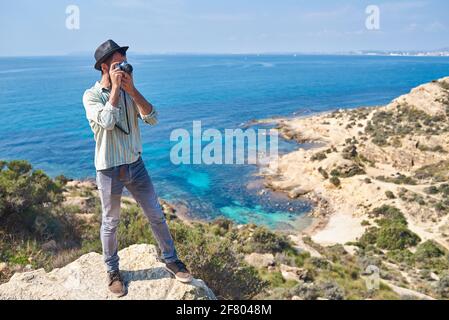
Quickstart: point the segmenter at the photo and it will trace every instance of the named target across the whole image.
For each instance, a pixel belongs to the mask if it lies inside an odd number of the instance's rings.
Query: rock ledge
[[[75,261],[62,268],[56,269],[48,273],[43,269],[22,273],[15,274],[8,283],[0,285],[0,300],[17,299],[38,299],[47,300],[51,299],[60,300],[72,299],[81,300],[126,299],[149,300],[193,300],[197,299],[206,300],[217,299],[213,293],[202,280],[195,279],[189,284],[184,284],[176,280],[169,272],[165,270],[164,265],[158,258],[156,248],[152,245],[140,244],[131,246],[119,252],[122,274],[127,284],[127,295],[118,299],[108,292],[106,278],[106,272],[101,254],[95,253],[87,253]]]

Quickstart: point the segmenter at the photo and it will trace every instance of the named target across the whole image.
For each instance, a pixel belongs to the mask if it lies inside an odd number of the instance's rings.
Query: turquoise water
[[[203,128],[237,128],[249,120],[280,115],[304,114],[339,108],[383,104],[418,85],[449,74],[449,58],[412,57],[324,56],[260,56],[252,55],[166,56],[128,56],[135,68],[136,87],[159,109],[160,123],[156,127],[142,126],[144,154],[143,158],[150,172],[159,195],[169,200],[187,205],[195,217],[210,220],[222,214],[241,223],[254,222],[275,228],[301,227],[309,222],[302,215],[310,209],[310,205],[300,201],[291,202],[282,195],[269,193],[260,194],[260,185],[254,175],[258,168],[250,165],[217,166],[193,165],[176,166],[170,163],[169,152],[174,143],[169,140],[170,132],[177,128],[192,129],[192,120],[202,120]],[[29,160],[36,168],[41,168],[53,176],[63,174],[75,178],[89,178],[95,175],[93,163],[94,141],[86,119],[81,101],[82,93],[97,80],[99,75],[92,67],[92,58],[85,56],[66,56],[68,57],[0,58],[0,104],[3,120],[0,129],[0,158],[8,160],[20,158]],[[283,141],[281,151],[286,152],[298,146]]]

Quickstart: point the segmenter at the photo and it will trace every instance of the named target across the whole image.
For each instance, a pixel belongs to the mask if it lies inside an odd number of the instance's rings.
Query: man
[[[104,259],[107,269],[109,291],[118,296],[126,295],[125,285],[120,274],[119,267],[118,247],[116,233],[119,222],[120,204],[123,187],[127,188],[140,206],[150,223],[153,233],[161,251],[166,267],[179,281],[190,282],[192,277],[183,262],[178,259],[176,250],[163,213],[149,175],[141,158],[142,149],[138,117],[146,123],[154,126],[157,122],[157,114],[155,109],[141,94],[134,85],[132,71],[124,72],[118,66],[126,60],[126,52],[129,47],[121,47],[112,40],[108,40],[98,47],[95,53],[96,64],[95,69],[101,71],[101,80],[85,92],[83,99],[85,111],[96,142],[95,156],[96,178],[102,205],[102,214],[101,237]]]

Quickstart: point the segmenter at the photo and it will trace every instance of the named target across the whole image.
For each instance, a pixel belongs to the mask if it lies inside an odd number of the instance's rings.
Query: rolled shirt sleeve
[[[107,130],[113,130],[117,121],[119,118],[119,109],[111,105],[108,100],[105,105],[100,97],[94,93],[88,90],[85,93],[83,97],[83,103],[86,111],[86,115],[87,119],[93,121],[102,127]]]
[[[158,118],[157,120],[158,114],[154,106],[152,107],[152,111],[148,114],[147,115],[143,115],[141,114],[137,105],[134,100],[132,100],[137,114],[138,118],[142,119],[145,123],[151,125],[156,125],[158,122]]]
[[[151,112],[149,114],[145,115],[143,115],[139,114],[139,117],[146,123],[150,125],[156,125],[158,122],[157,116],[158,116],[157,112],[154,107],[153,107]]]

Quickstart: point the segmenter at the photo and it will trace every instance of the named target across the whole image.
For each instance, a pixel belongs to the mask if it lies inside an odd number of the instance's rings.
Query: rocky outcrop
[[[306,269],[299,268],[290,266],[284,264],[280,264],[280,271],[282,275],[282,276],[285,280],[302,281],[306,282],[314,280],[313,279],[313,278],[308,270]]]
[[[89,253],[64,267],[47,273],[42,269],[29,272],[15,274],[8,283],[0,285],[0,299],[55,299],[59,300],[72,299],[92,300],[117,299],[107,291],[106,273],[102,257],[99,253]],[[141,244],[131,246],[119,252],[122,274],[127,284],[127,295],[119,299],[160,300],[187,300],[202,299],[207,300],[216,299],[213,293],[202,280],[195,279],[189,284],[184,284],[174,279],[172,275],[164,268],[164,264],[158,260],[156,248],[151,245]]]
[[[421,110],[428,114],[433,116],[446,114],[449,88],[449,76],[432,82],[421,85],[411,90],[411,92],[395,99],[388,107],[394,107],[397,105],[404,105]]]
[[[252,253],[247,255],[244,257],[245,262],[254,267],[259,268],[266,268],[270,266],[274,266],[275,264],[275,260],[273,254],[269,253],[264,254],[256,253]]]

